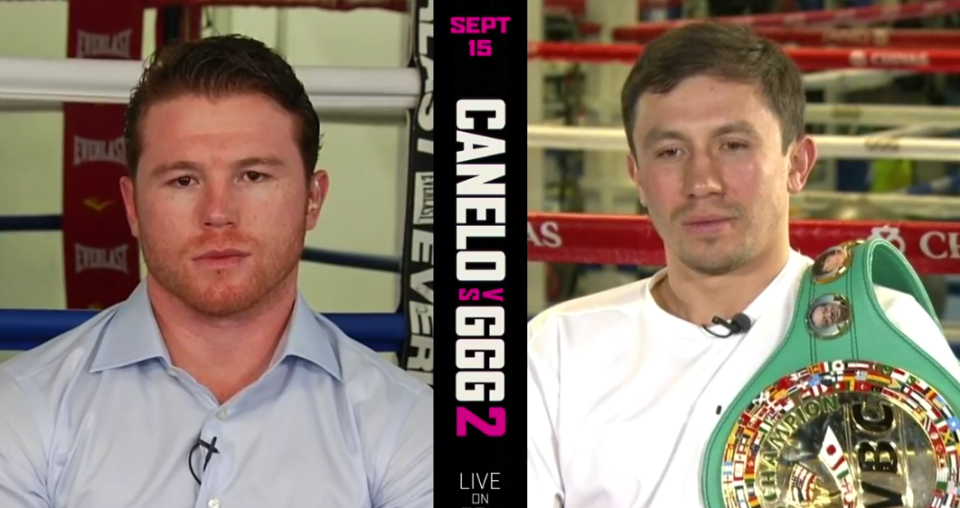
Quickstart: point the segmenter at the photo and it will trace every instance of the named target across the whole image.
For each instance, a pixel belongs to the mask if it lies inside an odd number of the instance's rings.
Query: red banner
[[[127,173],[123,136],[125,105],[64,104],[63,241],[67,308],[102,309],[126,299],[140,281],[138,244],[130,233],[119,189],[119,179]],[[71,0],[68,4],[68,58],[124,59],[140,60],[141,56],[143,5],[137,1],[93,0]]]
[[[662,266],[665,262],[665,253],[662,241],[646,217],[573,214],[529,213],[527,228],[528,260],[560,263]],[[849,240],[875,238],[886,239],[903,252],[917,271],[923,273],[960,274],[960,224],[927,222],[885,222],[791,221],[790,234],[793,248],[810,257],[815,257],[828,248]]]
[[[905,49],[901,50],[888,48],[829,48],[787,47],[783,51],[804,71],[856,68],[864,68],[898,70],[907,70],[926,73],[960,73],[960,51],[943,49]],[[644,46],[632,44],[597,44],[562,42],[547,42],[528,44],[528,58],[545,60],[601,64],[608,63],[632,64],[643,54]]]

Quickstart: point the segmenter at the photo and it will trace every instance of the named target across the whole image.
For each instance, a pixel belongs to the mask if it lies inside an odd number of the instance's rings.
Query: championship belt
[[[960,471],[957,448],[960,425],[955,409],[960,407],[960,384],[944,368],[889,322],[875,295],[874,284],[911,294],[937,323],[931,303],[918,277],[899,250],[883,239],[846,243],[823,252],[804,277],[787,337],[724,414],[708,443],[702,473],[702,495],[708,508],[933,508],[960,507]]]

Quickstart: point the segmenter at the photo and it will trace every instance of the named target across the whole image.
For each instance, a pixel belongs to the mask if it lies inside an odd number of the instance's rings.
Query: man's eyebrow
[[[751,123],[741,120],[725,124],[713,130],[713,137],[717,137],[729,134],[739,133],[748,135],[753,137],[757,137],[760,135]]]
[[[729,134],[742,133],[753,137],[757,137],[760,135],[751,123],[744,121],[736,121],[719,126],[710,133],[713,138]],[[643,141],[643,146],[648,146],[664,140],[689,141],[690,138],[681,132],[676,130],[662,129],[654,128],[645,135]]]
[[[690,139],[680,132],[675,130],[667,130],[654,128],[645,135],[643,139],[643,145],[648,146],[664,140],[669,140],[686,141]]]
[[[274,157],[266,156],[268,157],[247,157],[239,160],[232,164],[233,167],[237,169],[243,169],[251,167],[260,166],[275,167],[284,166],[285,164],[281,159]]]
[[[180,160],[167,163],[163,163],[153,167],[149,172],[151,177],[159,177],[167,173],[185,170],[198,171],[201,167],[196,163],[185,160]]]
[[[202,169],[200,164],[190,161],[182,160],[159,164],[150,171],[151,176],[158,177],[174,171],[198,171]],[[282,166],[285,164],[281,159],[274,157],[247,157],[230,164],[236,169],[243,169],[260,166],[275,167]]]

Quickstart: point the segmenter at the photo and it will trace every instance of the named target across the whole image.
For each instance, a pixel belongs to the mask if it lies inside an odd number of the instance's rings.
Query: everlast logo
[[[127,255],[129,246],[125,245],[110,249],[89,247],[78,244],[75,244],[75,273],[79,273],[90,270],[111,270],[120,272],[125,274],[129,274],[127,259]]]
[[[432,224],[434,212],[434,185],[432,173],[421,173],[417,175],[416,187],[415,204],[418,208],[415,211],[415,224]]]
[[[433,19],[433,1],[429,0],[426,7],[419,8],[419,25],[417,45],[417,49],[419,56],[419,61],[423,74],[422,82],[423,90],[423,95],[417,111],[417,120],[419,127],[425,131],[433,132],[433,93],[434,89],[432,52],[431,44],[434,32]],[[433,139],[418,139],[417,146],[417,151],[433,154]]]
[[[132,29],[128,29],[112,35],[80,31],[78,29],[77,50],[77,58],[89,58],[112,57],[127,59],[131,59],[131,49],[130,45],[132,33]]]
[[[88,139],[77,136],[74,136],[74,153],[73,162],[74,166],[79,166],[82,164],[92,162],[107,162],[114,163],[125,166],[126,162],[125,143],[122,137],[111,140],[100,140]]]

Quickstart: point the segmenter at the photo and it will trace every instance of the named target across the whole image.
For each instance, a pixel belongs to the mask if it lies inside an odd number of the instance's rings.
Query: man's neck
[[[201,384],[207,387],[222,404],[242,389],[256,381],[268,368],[290,320],[296,298],[296,277],[292,276],[253,308],[241,314],[224,318],[213,318],[197,312],[189,307],[154,281],[148,279],[147,288],[151,303],[159,328],[173,364],[188,373]]]
[[[654,297],[658,304],[668,312],[680,318],[699,325],[710,325],[714,316],[729,319],[736,314],[744,311],[772,282],[783,269],[788,261],[790,254],[789,244],[758,256],[753,260],[726,274],[718,276],[701,274],[678,262],[668,263],[665,277],[653,290]]]

